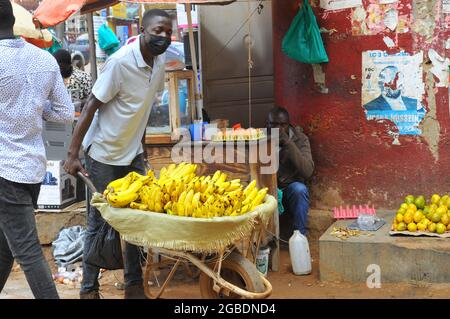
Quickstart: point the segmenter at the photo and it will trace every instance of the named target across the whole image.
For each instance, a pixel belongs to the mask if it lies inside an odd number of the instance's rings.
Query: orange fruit
[[[413,203],[414,203],[415,198],[414,197],[413,195],[408,195],[405,197],[405,201],[404,202],[408,204]]]
[[[449,216],[447,214],[443,214],[440,221],[442,224],[447,225],[449,224],[450,220]]]
[[[442,215],[437,212],[436,212],[432,214],[432,216],[431,220],[435,223],[439,222],[441,219]]]
[[[438,223],[436,227],[436,233],[441,234],[443,234],[446,230],[446,226],[444,224],[440,223]]]
[[[417,225],[414,223],[409,223],[407,227],[408,229],[408,231],[413,232],[417,231]]]
[[[441,197],[437,194],[433,194],[430,201],[432,202],[430,203],[437,204],[439,202],[440,198]]]
[[[437,227],[436,223],[430,223],[427,228],[429,229],[427,230],[433,233],[436,231],[436,225]]]
[[[407,224],[411,223],[413,220],[413,213],[409,211],[407,211],[403,216],[403,221]]]
[[[414,222],[417,223],[421,222],[424,218],[424,216],[422,212],[420,211],[418,211],[414,213],[413,218]]]
[[[407,227],[405,223],[403,222],[399,223],[397,226],[397,230],[400,231],[405,231]]]
[[[403,215],[398,213],[399,214],[397,214],[395,219],[398,223],[403,222]]]
[[[445,214],[449,211],[448,210],[447,206],[441,205],[443,206],[439,206],[436,210],[437,213],[441,214]]]
[[[408,204],[406,203],[402,203],[400,207],[401,208],[405,209],[404,210],[408,209]]]
[[[426,203],[425,197],[422,195],[421,195],[417,197],[414,201],[415,206],[420,209],[423,209]]]
[[[417,208],[415,204],[408,204],[408,208],[409,210],[413,210],[415,213],[417,210]]]
[[[418,225],[417,223],[417,229],[420,231],[425,231],[427,229],[427,225],[423,223],[419,223]]]

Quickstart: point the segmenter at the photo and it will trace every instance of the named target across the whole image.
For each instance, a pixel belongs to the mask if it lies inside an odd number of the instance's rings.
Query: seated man
[[[288,111],[281,107],[275,107],[268,113],[267,126],[268,129],[275,128],[279,128],[279,142],[280,146],[279,155],[279,169],[277,174],[278,186],[283,192],[282,202],[288,213],[293,217],[294,223],[294,230],[298,230],[305,235],[307,234],[307,215],[309,207],[309,195],[307,187],[305,185],[306,180],[310,178],[314,169],[314,164],[311,153],[310,144],[308,138],[300,127],[295,127],[290,124]]]

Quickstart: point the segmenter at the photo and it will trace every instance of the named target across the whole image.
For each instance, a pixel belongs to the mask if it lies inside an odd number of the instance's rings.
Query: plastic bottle
[[[292,266],[293,271],[295,275],[305,275],[311,273],[311,259],[308,241],[306,237],[301,234],[299,230],[294,230],[293,234],[289,240],[289,250]]]

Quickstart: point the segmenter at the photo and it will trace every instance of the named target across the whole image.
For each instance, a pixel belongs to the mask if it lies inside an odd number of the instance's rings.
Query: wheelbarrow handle
[[[92,182],[88,177],[84,175],[79,171],[78,171],[77,175],[79,176],[86,185],[91,192],[94,193],[98,191]]]

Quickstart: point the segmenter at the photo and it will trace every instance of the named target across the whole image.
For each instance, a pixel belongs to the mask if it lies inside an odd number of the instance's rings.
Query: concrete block
[[[421,282],[436,283],[450,283],[450,242],[448,238],[400,236],[392,236],[388,235],[395,212],[380,212],[379,216],[385,218],[387,223],[377,232],[372,232],[374,236],[367,236],[361,235],[342,240],[330,234],[334,226],[343,227],[349,224],[354,220],[338,221],[331,226],[319,239],[320,268],[320,279],[324,281],[365,282],[371,273],[367,271],[369,265],[379,265],[381,273],[381,283]]]

